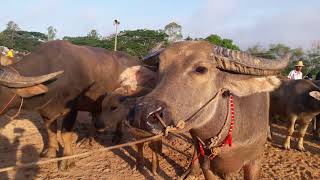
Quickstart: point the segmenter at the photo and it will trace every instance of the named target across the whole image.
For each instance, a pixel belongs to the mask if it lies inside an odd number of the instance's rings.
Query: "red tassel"
[[[199,145],[200,153],[203,157],[204,155],[204,150],[202,145],[199,141]]]

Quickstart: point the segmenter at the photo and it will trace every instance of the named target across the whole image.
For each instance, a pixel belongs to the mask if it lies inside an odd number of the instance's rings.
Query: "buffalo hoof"
[[[155,177],[159,176],[157,172],[152,172],[153,177]]]
[[[59,170],[60,169],[62,171],[66,171],[71,168],[75,166],[75,161],[73,160],[64,160],[60,162]]]
[[[57,156],[57,152],[55,148],[46,148],[48,149],[44,149],[40,154],[40,157],[49,158],[55,158]]]
[[[292,149],[290,147],[290,144],[284,144],[283,147],[284,149],[288,150]]]
[[[303,145],[303,138],[300,138],[298,142],[298,150],[301,151],[305,151],[305,149]]]
[[[301,151],[305,151],[305,148],[302,146],[298,146],[298,150]]]

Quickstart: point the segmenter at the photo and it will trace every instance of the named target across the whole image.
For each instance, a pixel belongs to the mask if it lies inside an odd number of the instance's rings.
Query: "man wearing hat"
[[[304,66],[302,61],[298,61],[298,62],[295,66],[295,70],[293,70],[289,73],[288,78],[293,80],[302,79],[303,76],[301,70],[303,66]]]

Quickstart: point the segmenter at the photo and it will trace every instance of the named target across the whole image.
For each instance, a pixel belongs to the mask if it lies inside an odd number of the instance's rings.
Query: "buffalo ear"
[[[275,76],[257,77],[251,77],[253,76],[246,77],[244,77],[249,75],[228,75],[227,74],[226,79],[224,86],[227,90],[228,89],[234,94],[240,97],[243,96],[248,96],[252,94],[272,91],[279,87],[281,83],[280,79]]]
[[[142,66],[133,66],[129,68],[128,68],[122,72],[119,79],[120,85],[121,86],[114,91],[114,92],[121,95],[128,96],[136,94],[143,92],[149,92],[155,87],[157,78],[157,73],[150,70],[149,69]]]
[[[39,84],[34,86],[23,88],[18,88],[17,87],[16,92],[20,97],[27,98],[38,95],[43,94],[47,92],[48,92],[48,88],[45,85]]]
[[[309,92],[309,95],[314,98],[318,100],[320,100],[320,92],[318,91],[313,91]]]

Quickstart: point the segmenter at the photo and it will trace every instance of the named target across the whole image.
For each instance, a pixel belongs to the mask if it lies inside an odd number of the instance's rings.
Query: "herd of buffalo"
[[[314,137],[320,139],[320,128],[315,117],[320,113],[320,81],[302,80],[288,80],[280,78],[279,74],[288,64],[290,60],[290,53],[279,59],[266,59],[255,57],[246,53],[216,46],[204,41],[192,41],[178,42],[147,57],[142,61],[119,51],[110,51],[100,48],[74,45],[66,41],[51,41],[43,44],[18,62],[12,65],[0,67],[0,99],[1,105],[0,114],[4,114],[11,109],[20,108],[36,111],[40,114],[45,123],[48,134],[48,145],[43,150],[41,155],[47,157],[56,157],[59,146],[57,139],[57,119],[63,120],[61,135],[64,145],[63,156],[73,155],[72,142],[72,130],[75,123],[78,111],[86,111],[91,113],[95,130],[115,132],[116,138],[120,139],[123,132],[127,131],[137,138],[164,133],[169,128],[174,129],[173,133],[189,132],[193,138],[194,146],[194,154],[193,161],[187,171],[182,177],[201,169],[206,179],[227,178],[231,173],[236,172],[243,168],[245,179],[258,179],[261,161],[267,138],[271,136],[270,129],[271,117],[279,116],[288,122],[288,134],[283,145],[285,149],[290,149],[290,140],[295,128],[295,122],[299,123],[299,139],[297,149],[304,151],[303,139],[309,124],[314,120]],[[161,152],[161,139],[150,142],[153,150],[152,167],[152,172],[156,174],[158,162],[157,153]],[[141,159],[143,155],[143,145],[138,145],[137,167],[143,166]],[[75,162],[69,160],[61,163],[61,168],[66,169]],[[149,61],[156,61],[151,66],[145,64]]]

